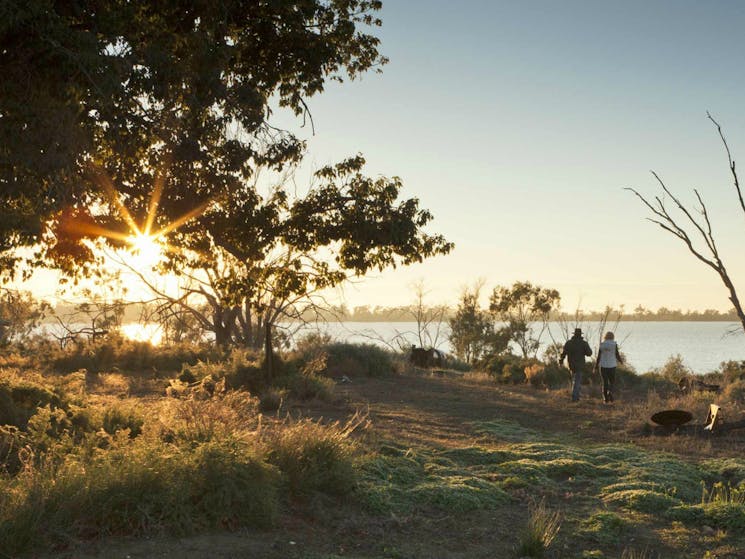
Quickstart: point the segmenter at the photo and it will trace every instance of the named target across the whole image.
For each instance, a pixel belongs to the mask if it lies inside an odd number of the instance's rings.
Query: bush
[[[226,357],[216,362],[208,361],[199,361],[191,365],[184,365],[178,378],[181,383],[191,383],[202,382],[206,379],[217,381],[224,378],[227,387],[235,389],[245,389],[252,393],[257,394],[264,390],[267,384],[266,376],[261,364],[261,356],[258,352],[241,348],[235,348]],[[281,360],[276,362],[281,366]]]
[[[543,500],[539,504],[531,506],[528,522],[520,535],[517,551],[517,557],[543,558],[548,548],[558,534],[561,526],[562,520],[561,514],[557,511],[552,511],[546,506]]]
[[[394,361],[392,352],[371,344],[361,344],[333,343],[323,348],[327,354],[326,374],[332,376],[339,376],[344,375],[352,377],[361,376],[379,377],[389,375],[394,371]]]
[[[735,402],[741,403],[745,402],[745,379],[741,379],[727,384],[724,389],[723,396],[728,400]]]
[[[525,367],[524,372],[527,382],[534,386],[554,389],[565,385],[571,381],[571,374],[569,370],[561,366],[556,361],[545,364],[534,363]]]
[[[291,396],[300,400],[305,400],[316,399],[328,401],[332,399],[335,387],[335,382],[331,379],[312,373],[298,373],[291,375],[287,375],[277,380],[277,384],[282,388],[286,389]]]
[[[488,372],[498,380],[500,380],[503,376],[505,367],[519,361],[518,357],[511,354],[500,354],[496,355],[492,355],[485,360],[477,363],[476,368],[484,370]]]
[[[129,437],[133,438],[141,434],[145,419],[140,416],[131,408],[125,408],[118,406],[114,406],[106,409],[102,421],[102,427],[107,434],[114,435],[120,430],[129,429]]]
[[[24,380],[10,376],[0,380],[0,425],[12,425],[24,429],[31,416],[36,412],[37,408],[49,405],[56,408],[62,406],[62,400],[58,394],[46,387],[30,380]]]
[[[84,369],[92,373],[109,371],[115,368],[125,371],[179,371],[184,364],[194,365],[199,361],[215,360],[221,357],[221,351],[213,346],[201,345],[177,344],[155,348],[148,342],[129,340],[117,335],[110,335],[101,341],[81,343],[66,349],[53,351],[48,358],[48,364],[55,372],[66,373]]]
[[[0,500],[0,539],[3,543],[3,552],[13,556],[38,546],[69,542],[69,538],[88,538],[104,535],[138,535],[160,533],[184,534],[195,530],[243,526],[268,526],[277,511],[275,472],[248,445],[231,439],[194,446],[164,448],[159,441],[139,437],[133,440],[113,438],[113,449],[93,454],[87,460],[72,454],[60,465],[42,461],[37,468],[27,469],[13,479],[1,481],[4,498]]]
[[[282,475],[289,494],[296,498],[306,498],[317,492],[341,496],[351,492],[357,482],[352,462],[352,446],[348,438],[348,431],[337,423],[325,426],[306,420],[286,427],[273,434],[268,441],[269,451],[269,462],[278,467]]]
[[[727,361],[720,364],[720,370],[723,376],[724,383],[727,384],[745,380],[745,361]]]
[[[670,356],[664,365],[656,371],[660,376],[677,384],[682,379],[690,376],[694,374],[692,370],[684,364],[682,356],[679,354],[674,356]]]
[[[260,395],[259,410],[264,413],[274,412],[280,409],[281,406],[287,395],[287,390],[273,388],[269,388]]]
[[[652,371],[638,375],[639,383],[636,385],[647,392],[654,391],[663,394],[679,393],[679,388],[678,383],[669,378],[668,378],[657,372]]]

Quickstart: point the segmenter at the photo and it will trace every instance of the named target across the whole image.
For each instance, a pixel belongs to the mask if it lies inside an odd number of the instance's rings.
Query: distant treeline
[[[353,322],[416,322],[416,317],[426,313],[429,317],[435,313],[443,315],[443,320],[448,320],[456,311],[452,308],[444,306],[420,308],[414,305],[389,307],[381,306],[357,306],[350,309],[344,305],[332,307],[325,311],[315,310],[304,315],[304,319],[311,321],[317,318],[317,312],[323,315],[323,319]],[[622,309],[613,309],[608,316],[608,320],[615,322],[619,314],[622,321],[739,321],[733,309],[727,312],[709,309],[703,311],[672,309],[661,307],[655,311],[639,306],[631,312],[626,312]],[[549,320],[562,320],[573,323],[579,315],[583,321],[600,321],[606,316],[606,311],[580,311],[569,313],[552,313]],[[147,315],[145,304],[131,303],[124,306],[123,322],[136,322]],[[75,310],[75,304],[58,304],[55,308],[56,313],[61,316],[72,314]]]
[[[619,315],[621,321],[713,321],[734,322],[739,321],[734,309],[727,312],[723,312],[713,309],[708,309],[703,311],[672,309],[661,307],[655,311],[639,306],[631,312],[627,312],[622,309],[614,309],[607,314],[605,310],[601,311],[582,311],[569,313],[563,312],[550,314],[550,320],[562,320],[573,323],[578,316],[583,321],[599,321],[606,318],[614,323]],[[380,306],[358,306],[350,309],[345,306],[340,306],[332,308],[325,318],[353,322],[414,322],[422,310],[415,306],[384,307]],[[455,312],[453,308],[445,307],[443,315],[445,320],[449,319]],[[444,309],[442,307],[427,307],[428,311]]]

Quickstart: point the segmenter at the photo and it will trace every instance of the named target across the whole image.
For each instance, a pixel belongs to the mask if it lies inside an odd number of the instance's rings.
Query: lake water
[[[745,335],[738,323],[718,322],[638,322],[626,321],[614,328],[616,339],[629,364],[641,373],[662,366],[670,356],[681,355],[685,364],[698,374],[717,369],[721,362],[729,360],[745,360]],[[329,334],[334,340],[356,343],[370,343],[395,349],[407,348],[413,345],[433,346],[446,352],[452,349],[448,341],[449,327],[442,323],[438,334],[435,328],[430,329],[431,341],[419,342],[416,322],[330,322],[289,329],[294,332],[293,339],[299,339],[304,333],[318,331]],[[162,336],[156,325],[124,324],[122,329],[125,336],[157,344]],[[563,343],[567,338],[559,323],[550,323],[550,336],[546,332],[542,338],[542,346],[539,356],[551,341],[551,336],[555,341]],[[599,342],[599,323],[587,322],[581,324],[586,338],[595,351]],[[53,325],[44,325],[39,330],[48,334],[56,329]]]
[[[698,373],[703,373],[716,369],[723,360],[745,360],[745,335],[738,323],[718,322],[628,322],[622,322],[614,329],[615,337],[628,361],[638,372],[644,372],[663,365],[670,356],[680,354],[685,364]],[[416,323],[396,322],[356,322],[334,323],[330,322],[313,327],[331,335],[335,340],[361,343],[365,342],[391,346],[396,348],[419,344]],[[599,323],[588,322],[581,325],[592,348],[597,348],[599,341]],[[447,352],[451,350],[447,338],[450,329],[443,324],[435,346]],[[550,327],[554,339],[563,343],[566,339],[559,324],[551,322]],[[551,342],[551,338],[545,333],[542,339],[544,349]]]

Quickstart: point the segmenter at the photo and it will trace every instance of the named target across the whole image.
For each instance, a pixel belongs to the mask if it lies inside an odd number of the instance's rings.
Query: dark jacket
[[[585,356],[592,356],[592,350],[587,341],[582,338],[581,335],[575,335],[565,343],[560,359],[562,363],[566,356],[568,359],[569,368],[573,371],[584,370],[585,364]]]

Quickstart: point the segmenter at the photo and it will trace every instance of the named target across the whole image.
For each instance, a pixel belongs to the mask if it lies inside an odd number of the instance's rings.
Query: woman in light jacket
[[[609,331],[604,335],[604,341],[600,344],[598,358],[596,365],[596,371],[599,366],[601,375],[603,388],[603,398],[605,403],[609,403],[613,402],[613,396],[612,392],[615,379],[615,371],[618,363],[623,363],[617,344],[614,340],[614,333]]]

